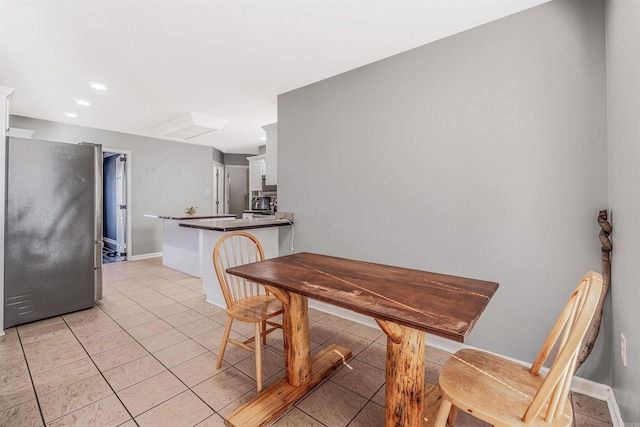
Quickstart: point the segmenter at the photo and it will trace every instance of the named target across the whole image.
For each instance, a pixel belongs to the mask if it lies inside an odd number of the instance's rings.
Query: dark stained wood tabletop
[[[463,343],[499,286],[497,283],[366,262],[309,253],[299,253],[231,268],[226,271],[232,274],[354,311],[371,317],[396,323]]]

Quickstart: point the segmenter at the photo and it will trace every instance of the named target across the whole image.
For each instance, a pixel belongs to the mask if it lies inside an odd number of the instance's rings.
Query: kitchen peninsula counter
[[[225,218],[234,219],[237,217],[232,214],[220,214],[200,215],[196,214],[192,215],[183,214],[175,215],[166,215],[144,214],[145,217],[162,219],[173,220],[180,220],[203,219],[214,219],[214,218],[218,219]]]
[[[207,301],[221,307],[225,307],[224,298],[212,262],[212,253],[215,246],[222,237],[230,232],[237,231],[245,231],[255,236],[260,242],[263,248],[266,259],[279,256],[279,229],[284,226],[293,226],[289,221],[269,218],[235,219],[235,215],[222,216],[218,215],[144,215],[148,217],[161,219],[163,223],[163,246],[162,261],[163,265],[192,276],[202,278],[204,291],[207,297]]]
[[[276,220],[272,218],[253,218],[251,219],[219,220],[213,219],[195,219],[177,222],[181,231],[199,233],[200,239],[200,248],[199,255],[201,276],[203,280],[203,289],[207,301],[224,308],[226,306],[219,282],[212,261],[212,254],[217,242],[229,232],[240,231],[245,231],[256,237],[263,248],[265,259],[273,258],[279,256],[279,229],[284,226],[293,226],[288,220]]]
[[[225,221],[235,220],[235,215],[223,214],[200,214],[188,215],[182,212],[181,214],[169,215],[145,214],[145,217],[161,219],[163,223],[163,242],[162,261],[164,266],[177,270],[196,277],[202,277],[202,270],[201,259],[202,237],[199,231],[186,229],[179,226],[180,221],[184,220],[199,221],[208,221],[212,220],[221,221]]]

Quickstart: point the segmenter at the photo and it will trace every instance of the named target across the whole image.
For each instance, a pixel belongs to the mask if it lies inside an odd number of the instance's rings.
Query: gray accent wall
[[[212,160],[218,163],[223,164],[224,164],[224,153],[221,152],[221,151],[214,148],[212,151],[213,151],[212,156]]]
[[[496,281],[501,286],[466,343],[524,361],[533,361],[575,285],[587,269],[601,270],[598,211],[608,207],[607,180],[604,1],[596,0],[558,0],[278,96],[278,209],[295,213],[295,249]],[[577,374],[601,383],[610,384],[611,313],[607,308],[601,333],[593,353]],[[289,242],[281,239],[280,253],[290,253]]]
[[[228,165],[247,166],[249,165],[247,158],[256,155],[254,154],[240,154],[224,153],[224,166]]]
[[[609,178],[610,201],[613,228],[612,237],[613,247],[611,293],[612,304],[614,308],[611,346],[614,392],[625,426],[640,426],[640,311],[637,306],[640,301],[640,129],[640,50],[640,1],[607,0],[607,78],[608,112]],[[624,368],[620,355],[620,334],[627,337],[628,366]]]
[[[207,195],[213,184],[212,147],[170,141],[72,125],[12,115],[10,119],[10,127],[36,130],[32,138],[64,142],[88,142],[102,144],[104,148],[127,150],[131,151],[131,155],[128,159],[131,163],[131,170],[132,206],[130,206],[132,218],[132,251],[129,255],[134,257],[162,252],[162,219],[146,218],[144,214],[169,215],[183,214],[186,207],[197,206],[200,214],[211,214],[213,207],[211,191]]]

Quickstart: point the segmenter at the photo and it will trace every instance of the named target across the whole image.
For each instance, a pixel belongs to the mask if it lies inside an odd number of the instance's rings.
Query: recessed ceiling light
[[[107,89],[103,84],[97,83],[93,83],[92,82],[91,87],[97,90],[99,90],[103,91]]]
[[[262,141],[266,141],[267,138],[265,137],[260,137],[261,142]]]
[[[73,118],[77,118],[78,116],[76,114],[72,113],[65,113],[65,116]]]
[[[89,106],[91,105],[90,102],[89,102],[85,100],[76,100],[76,103],[83,106]]]
[[[227,152],[227,149],[225,148],[220,151],[224,152]]]

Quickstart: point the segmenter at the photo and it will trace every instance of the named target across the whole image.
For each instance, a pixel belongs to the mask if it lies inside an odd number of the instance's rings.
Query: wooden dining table
[[[332,344],[311,356],[309,337],[308,297],[372,317],[387,336],[386,367],[385,426],[415,427],[425,425],[425,390],[424,369],[425,332],[463,343],[498,288],[498,283],[311,253],[298,253],[227,269],[230,273],[262,284],[283,303],[283,334],[286,376],[228,415],[225,420],[226,426],[265,426],[275,420],[351,357],[350,349]]]

